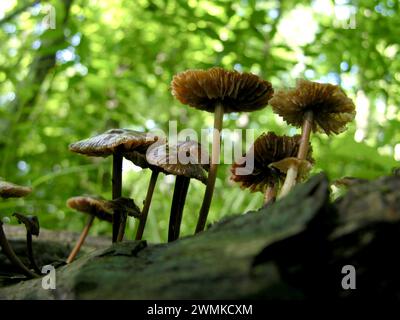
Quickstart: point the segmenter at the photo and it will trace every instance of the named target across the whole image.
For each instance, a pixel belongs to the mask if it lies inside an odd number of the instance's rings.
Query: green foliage
[[[314,80],[340,83],[352,99],[364,95],[368,104],[358,105],[357,121],[349,126],[349,130],[337,137],[313,136],[313,145],[317,162],[314,171],[326,170],[332,179],[347,176],[372,178],[389,173],[396,164],[394,157],[400,157],[399,135],[400,69],[398,31],[400,26],[398,1],[358,0],[344,5],[330,0],[318,1],[247,1],[165,0],[71,1],[57,0],[45,1],[33,6],[27,1],[10,1],[0,5],[0,146],[0,175],[10,181],[34,186],[34,193],[24,200],[7,200],[0,203],[1,215],[9,215],[15,210],[38,214],[43,228],[79,230],[84,218],[65,207],[67,197],[88,193],[109,197],[111,159],[93,159],[68,152],[68,144],[114,127],[125,127],[141,130],[157,128],[168,131],[168,120],[178,120],[178,130],[185,128],[201,129],[212,126],[212,116],[182,105],[171,97],[169,85],[174,74],[189,68],[206,68],[217,65],[227,68],[253,72],[272,82],[275,88],[293,84],[296,77],[305,77]],[[259,208],[263,195],[241,190],[229,181],[229,165],[221,165],[210,215],[211,222],[225,215]],[[152,241],[165,240],[174,179],[162,175],[157,185],[145,236]],[[289,127],[267,108],[248,115],[228,115],[224,124],[226,128],[254,128],[257,133],[272,130],[278,133],[294,134],[297,130]],[[184,214],[183,234],[192,234],[205,187],[197,182],[192,182]],[[142,205],[150,175],[147,171],[129,171],[124,178],[124,195],[133,197],[138,204]],[[42,23],[49,15],[48,5],[52,5],[56,13],[56,29],[45,30]],[[349,28],[339,15],[344,10],[354,18],[355,29]],[[110,227],[105,223],[95,223],[94,233],[110,233]],[[127,238],[132,238],[134,227],[131,220]],[[318,8],[317,4],[325,3],[325,9]],[[12,16],[20,8],[25,9]]]

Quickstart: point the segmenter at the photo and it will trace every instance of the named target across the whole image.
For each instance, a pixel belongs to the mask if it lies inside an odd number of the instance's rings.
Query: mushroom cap
[[[297,127],[301,127],[303,122],[304,114],[307,111],[312,111],[314,118],[312,129],[314,132],[321,131],[329,135],[333,133],[338,134],[346,130],[346,124],[354,119],[355,115],[355,106],[353,102],[338,86],[330,84],[323,84],[302,79],[298,79],[295,88],[284,90],[280,90],[276,92],[269,102],[272,107],[274,112],[283,117],[286,122]]]
[[[207,171],[209,170],[210,166],[210,157],[206,149],[206,148],[203,147],[201,143],[200,143],[196,141],[190,140],[188,141],[178,141],[177,145],[179,152],[179,154],[184,155],[186,155],[186,157],[190,157],[190,163],[197,164],[201,164],[203,168]]]
[[[195,144],[199,149],[202,146],[196,142],[194,143],[190,141],[186,141],[184,142],[179,142],[175,145],[164,144],[154,147],[150,147],[146,155],[147,161],[153,166],[160,168],[165,173],[197,179],[205,184],[207,180],[206,172],[202,164],[201,165],[199,157],[204,151],[197,149],[197,153],[193,152],[196,150]]]
[[[147,147],[158,140],[158,136],[148,133],[125,129],[111,129],[99,135],[83,140],[74,143],[69,146],[70,151],[90,156],[95,156],[106,157],[114,153],[118,147],[120,151],[142,150],[140,149],[146,150]]]
[[[270,166],[272,164],[290,157],[296,157],[299,149],[301,137],[299,134],[292,137],[286,136],[279,136],[272,132],[268,132],[259,136],[246,154],[233,164],[231,168],[231,180],[240,183],[242,188],[248,188],[253,192],[264,192],[267,186],[276,182],[283,182],[286,176],[286,172]],[[249,174],[238,174],[237,169],[240,168],[245,168],[246,166],[254,155],[254,166],[253,171]],[[311,144],[307,156],[307,161],[313,164]]]
[[[273,89],[270,83],[251,73],[240,73],[236,71],[228,71],[218,67],[215,67],[208,70],[188,70],[174,76],[171,85],[172,89],[172,93],[181,103],[189,105],[194,108],[210,112],[214,112],[216,105],[219,103],[223,105],[225,113],[234,112],[250,112],[264,108],[273,94]]]
[[[298,178],[299,180],[303,180],[309,173],[312,168],[312,164],[310,161],[306,160],[301,160],[295,157],[288,157],[283,159],[272,163],[268,166],[274,168],[283,173],[287,174],[287,172],[291,166],[295,165],[298,169]]]
[[[140,209],[136,205],[132,199],[123,198],[119,198],[111,201],[108,201],[102,198],[93,196],[78,196],[67,199],[67,206],[71,208],[80,212],[87,213],[93,215],[101,220],[112,222],[113,213],[117,210],[126,210],[129,216],[140,217]]]
[[[136,205],[133,199],[124,197],[120,197],[110,201],[114,207],[114,210],[117,210],[126,212],[128,216],[139,218],[141,217],[141,212],[140,208]]]
[[[39,220],[38,220],[37,216],[33,216],[29,215],[27,216],[20,213],[14,213],[13,216],[15,216],[17,219],[19,223],[23,223],[28,231],[33,235],[38,236],[39,236],[40,230]]]
[[[13,198],[24,197],[32,192],[32,190],[30,187],[22,186],[17,185],[10,182],[4,181],[0,181],[0,197],[5,198]]]
[[[201,164],[206,171],[208,171],[210,166],[210,160],[208,152],[202,146],[199,142],[193,141],[181,141],[177,143],[179,150],[179,154],[187,154],[190,158],[192,163],[197,164]],[[150,164],[147,159],[146,153],[137,151],[133,151],[123,152],[124,157],[143,169],[149,168],[152,170],[160,170],[164,172],[164,173],[168,173],[158,166]],[[151,146],[152,150],[157,147],[157,145],[154,144]],[[161,145],[165,145],[165,141],[164,143],[158,144],[159,147]]]

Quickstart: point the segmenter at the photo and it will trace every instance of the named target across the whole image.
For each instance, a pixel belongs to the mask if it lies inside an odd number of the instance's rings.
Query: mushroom
[[[27,232],[26,236],[27,242],[27,255],[32,267],[35,271],[36,273],[41,274],[41,270],[40,269],[37,265],[35,261],[34,256],[32,242],[32,235],[37,236],[39,236],[40,231],[40,227],[38,218],[35,216],[26,216],[20,213],[14,213],[13,215],[17,218],[18,222],[24,224]]]
[[[18,257],[13,250],[7,239],[6,235],[3,229],[3,221],[0,220],[0,245],[4,254],[5,254],[14,266],[23,274],[29,278],[39,277],[40,272],[37,274],[29,269]],[[16,198],[23,197],[31,193],[32,189],[28,187],[21,186],[2,180],[0,183],[0,197],[5,198]]]
[[[112,199],[116,199],[122,196],[122,165],[123,153],[134,150],[146,150],[148,146],[152,144],[158,140],[158,137],[152,134],[125,129],[111,129],[104,133],[97,136],[74,143],[69,146],[69,149],[73,152],[80,153],[89,156],[106,157],[113,154],[112,187]],[[126,221],[122,212],[116,212],[113,216],[113,233],[112,240],[113,242],[122,241],[124,233]]]
[[[322,131],[328,135],[333,134],[338,134],[346,130],[346,124],[354,119],[355,115],[355,106],[351,99],[347,97],[343,91],[338,86],[330,84],[325,84],[299,79],[294,89],[282,90],[276,92],[270,102],[274,112],[283,117],[286,122],[297,127],[302,127],[302,134],[300,147],[297,156],[298,160],[305,160],[308,151],[311,131],[315,132]],[[285,196],[296,183],[298,174],[298,163],[293,162],[288,171],[280,196]]]
[[[199,143],[192,141],[187,141],[179,142],[175,145],[161,145],[155,148],[151,147],[151,152],[147,152],[147,159],[150,164],[162,168],[164,173],[176,175],[176,178],[170,214],[168,237],[169,242],[173,241],[179,238],[180,228],[184,206],[191,178],[197,179],[206,185],[207,178],[205,168],[200,163],[201,157],[208,157]]]
[[[257,138],[246,154],[232,165],[231,170],[232,175],[231,179],[236,182],[240,183],[242,188],[249,188],[251,192],[262,192],[264,195],[264,207],[274,202],[276,197],[277,191],[279,184],[283,182],[286,176],[287,164],[297,159],[293,156],[297,155],[299,149],[301,136],[297,135],[292,137],[286,136],[279,136],[272,132],[264,133]],[[307,161],[303,161],[308,165],[303,165],[303,170],[304,174],[310,169],[311,165],[314,161],[311,155],[312,151],[310,146],[308,149]],[[250,172],[244,168],[253,168]],[[238,171],[242,168],[242,172]]]
[[[174,174],[175,164],[179,162],[176,158],[170,168],[165,167],[166,161],[166,149],[171,147],[159,140],[158,142],[151,145],[145,153],[137,151],[124,152],[122,156],[131,161],[136,165],[144,169],[148,168],[152,169],[152,173],[147,193],[142,212],[142,215],[136,233],[135,240],[140,240],[142,239],[150,207],[152,197],[157,179],[160,172],[167,174],[171,173]],[[202,148],[199,143],[192,141],[187,141],[183,142],[179,142],[179,153],[192,157],[190,161],[197,164],[201,163],[201,159],[206,159],[207,164],[202,165],[205,170],[209,170],[209,160],[207,152]],[[181,181],[184,180],[178,173],[175,189],[177,190],[173,199],[173,208],[179,203],[185,202],[185,199],[179,200],[180,198],[178,190],[187,191],[189,185],[188,181]],[[151,155],[152,163],[149,163],[147,155]],[[169,149],[177,154],[176,146],[175,148]],[[171,212],[175,212],[177,210],[171,208]],[[165,162],[164,165],[160,162]],[[167,170],[173,170],[170,172]]]
[[[29,187],[21,186],[3,180],[1,181],[0,182],[0,197],[5,198],[15,198],[24,197],[31,193],[32,191],[33,190]]]
[[[89,216],[85,226],[80,236],[78,241],[67,259],[67,263],[71,263],[75,258],[83,244],[86,238],[95,218],[112,223],[114,221],[113,216],[116,212],[123,212],[130,216],[138,218],[140,217],[140,210],[136,205],[132,199],[124,198],[119,198],[114,200],[108,201],[99,197],[89,196],[76,196],[78,197],[73,197],[67,200],[67,206],[80,212],[89,214]]]
[[[23,274],[27,277],[30,278],[35,278],[39,277],[39,275],[32,271],[26,266],[24,264],[18,257],[15,253],[8,241],[3,228],[3,223],[0,219],[0,245],[2,249],[2,251],[16,268]]]
[[[224,113],[237,112],[249,112],[261,109],[266,106],[273,93],[272,85],[253,74],[247,73],[241,73],[234,71],[227,71],[221,68],[212,68],[208,70],[189,70],[175,75],[172,81],[172,94],[182,103],[198,109],[214,113],[214,126],[211,158],[211,162],[206,189],[199,215],[198,222],[196,228],[196,233],[201,232],[205,226],[213,194],[216,178],[220,153],[220,133],[222,129],[223,117]]]

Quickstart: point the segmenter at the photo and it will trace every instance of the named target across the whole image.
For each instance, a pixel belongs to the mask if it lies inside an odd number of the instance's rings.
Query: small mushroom
[[[33,190],[29,187],[21,186],[5,181],[0,181],[0,197],[5,198],[15,198],[24,197],[31,193],[32,191]]]
[[[152,173],[145,200],[140,221],[136,233],[135,240],[141,240],[143,236],[144,231],[147,220],[149,210],[157,179],[160,172],[168,174],[174,172],[168,172],[168,166],[160,165],[160,161],[167,165],[166,152],[167,144],[159,140],[158,142],[150,146],[146,152],[146,153],[135,151],[124,152],[124,157],[143,169],[150,168]],[[204,160],[205,164],[201,164],[205,170],[209,170],[209,160],[208,153],[201,147],[199,143],[192,141],[187,141],[183,142],[179,142],[179,154],[189,154],[192,162],[200,163]],[[188,188],[189,184],[184,178],[177,178],[176,184],[178,184],[175,188],[183,191]],[[179,194],[177,192],[174,198],[173,196],[173,204],[181,203],[179,202]],[[173,171],[177,169],[173,163],[170,169]],[[150,155],[152,163],[149,163],[147,155]],[[177,148],[170,149],[172,154],[174,149],[176,154]],[[203,179],[201,172],[199,178]],[[178,159],[175,159],[175,163],[177,163]],[[183,203],[186,201],[183,198]]]
[[[315,132],[322,131],[328,135],[342,133],[346,128],[346,124],[354,119],[355,115],[355,106],[351,99],[347,97],[343,91],[338,86],[330,84],[324,84],[298,79],[295,89],[283,90],[276,92],[270,102],[274,112],[283,117],[286,122],[297,127],[302,127],[302,135],[300,147],[297,156],[298,160],[305,160],[306,158],[309,145],[311,131]],[[283,185],[280,196],[286,196],[296,183],[298,172],[298,163],[293,163],[288,170],[284,185]]]
[[[273,93],[272,85],[253,74],[247,73],[241,73],[234,71],[227,71],[221,68],[212,68],[208,70],[189,70],[175,75],[172,81],[172,93],[181,103],[186,104],[197,109],[214,113],[214,126],[211,158],[211,162],[206,189],[199,215],[198,222],[196,228],[196,233],[200,232],[204,229],[210,207],[214,189],[220,155],[220,133],[222,129],[223,115],[230,112],[250,112],[264,108],[267,104]]]
[[[264,195],[264,207],[274,202],[277,194],[277,190],[279,186],[284,180],[286,176],[287,166],[298,152],[299,149],[301,136],[297,135],[292,137],[286,136],[277,136],[273,131],[266,134],[264,133],[256,139],[254,143],[246,154],[232,165],[231,170],[232,174],[231,179],[236,182],[240,183],[242,188],[249,188],[251,192],[262,192]],[[307,161],[304,161],[310,166],[314,161],[311,155],[311,146],[308,150]],[[242,169],[250,167],[253,162],[253,168],[252,172],[241,172],[237,169]]]
[[[137,150],[139,151],[144,150],[149,146],[157,141],[158,137],[152,134],[125,129],[111,129],[104,133],[97,136],[74,143],[69,146],[69,149],[73,152],[81,153],[88,156],[105,157],[113,154],[112,187],[112,199],[116,199],[122,196],[122,166],[123,154],[130,151]],[[126,221],[125,216],[123,212],[116,212],[113,216],[113,242],[122,241],[124,233]]]
[[[0,220],[0,245],[4,254],[5,254],[14,266],[23,274],[29,278],[39,277],[40,272],[37,274],[29,269],[18,257],[13,250],[7,239],[6,235],[3,229],[3,222],[4,221]],[[0,197],[5,198],[16,198],[23,197],[31,193],[32,189],[28,187],[20,186],[6,181],[0,180]]]
[[[67,200],[67,206],[73,209],[83,213],[89,214],[87,221],[78,241],[67,259],[67,263],[71,263],[75,258],[83,244],[86,238],[95,218],[112,223],[113,221],[113,214],[123,212],[130,216],[138,218],[140,217],[140,210],[136,205],[132,199],[124,198],[120,198],[108,201],[99,197],[87,196],[79,196],[77,197],[73,197]]]
[[[38,218],[35,216],[26,216],[20,213],[15,213],[12,215],[17,218],[18,222],[24,224],[27,232],[26,236],[27,242],[27,255],[32,267],[35,271],[36,273],[41,274],[41,271],[39,267],[38,267],[34,258],[32,239],[32,235],[37,236],[39,236],[40,231],[40,227]]]
[[[15,253],[7,239],[6,235],[3,228],[3,223],[0,219],[0,245],[2,249],[2,251],[16,268],[20,272],[29,278],[36,278],[41,276],[30,270],[18,257]]]
[[[207,177],[205,169],[200,163],[201,157],[209,158],[199,143],[192,141],[179,142],[175,145],[164,144],[152,149],[147,155],[147,159],[150,164],[162,168],[164,173],[176,175],[176,179],[171,207],[168,237],[169,242],[173,241],[179,238],[180,229],[184,206],[191,178],[197,179],[206,185]]]

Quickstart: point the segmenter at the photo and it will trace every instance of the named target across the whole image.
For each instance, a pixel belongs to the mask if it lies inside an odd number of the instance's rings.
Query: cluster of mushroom
[[[264,80],[253,74],[225,70],[221,68],[212,68],[208,70],[189,70],[175,75],[171,83],[172,93],[180,102],[200,110],[214,113],[214,126],[210,164],[208,155],[206,163],[199,162],[204,151],[198,143],[193,141],[179,142],[176,146],[172,146],[159,137],[146,133],[123,129],[112,129],[98,136],[72,144],[69,150],[91,156],[106,156],[113,155],[113,184],[112,201],[121,200],[122,180],[121,174],[123,157],[143,168],[151,168],[152,174],[143,208],[140,211],[131,199],[132,215],[140,220],[136,238],[141,240],[157,178],[160,172],[177,175],[171,208],[168,240],[172,241],[178,238],[183,209],[190,178],[195,178],[206,184],[205,193],[198,217],[195,233],[204,230],[214,191],[220,155],[221,132],[224,114],[234,112],[249,112],[259,110],[270,104],[274,112],[282,117],[288,124],[303,128],[301,135],[290,136],[279,136],[272,132],[263,133],[246,153],[232,165],[232,180],[253,191],[262,191],[265,195],[265,205],[274,202],[280,188],[280,197],[286,196],[296,183],[306,178],[314,162],[310,140],[311,132],[323,132],[328,135],[342,133],[348,122],[354,119],[355,107],[353,103],[338,86],[313,82],[305,80],[298,80],[296,88],[281,90],[275,93],[270,82]],[[68,260],[72,261],[85,237],[94,217],[105,213],[103,206],[98,203],[98,198],[87,198],[70,199],[68,206],[91,214],[80,240]],[[116,207],[114,202],[106,202],[112,217],[106,218],[113,223],[113,242],[123,240],[127,215],[126,207]],[[176,155],[187,152],[190,159],[189,163],[183,164]],[[250,162],[254,165],[250,173],[244,170]],[[175,152],[168,152],[175,148]]]
[[[27,255],[30,265],[28,266],[17,256],[7,238],[3,226],[4,222],[0,219],[0,246],[2,251],[7,257],[16,269],[18,271],[29,278],[35,278],[41,276],[41,271],[35,260],[32,243],[32,236],[39,236],[40,230],[39,221],[36,216],[26,216],[20,213],[14,213],[13,215],[18,221],[20,223],[24,224],[26,229],[26,237]],[[32,192],[32,188],[17,185],[13,183],[5,181],[0,181],[0,197],[5,198],[19,198],[27,196]]]
[[[274,201],[280,188],[280,197],[287,195],[296,183],[303,180],[308,174],[314,162],[311,149],[310,136],[311,132],[322,132],[328,135],[333,134],[338,134],[346,129],[346,124],[355,118],[355,105],[337,85],[325,84],[299,79],[295,88],[279,90],[275,93],[270,83],[252,74],[227,71],[220,68],[213,68],[207,71],[201,70],[189,70],[175,76],[172,82],[172,93],[179,101],[195,108],[215,113],[213,144],[210,170],[205,194],[199,216],[196,232],[203,231],[207,218],[215,183],[220,151],[220,132],[222,128],[223,113],[232,112],[249,112],[262,109],[270,104],[274,112],[280,116],[289,124],[302,128],[302,133],[293,137],[279,136],[272,132],[265,133],[258,137],[249,151],[234,163],[231,169],[233,181],[240,183],[242,188],[248,188],[252,191],[262,191],[265,195],[265,205]],[[254,166],[252,172],[243,172],[250,160]]]
[[[346,129],[346,124],[355,118],[355,105],[338,86],[313,82],[299,79],[295,88],[279,90],[275,93],[270,82],[264,80],[253,74],[225,70],[221,68],[212,68],[208,70],[189,70],[175,75],[171,83],[172,93],[180,102],[200,110],[214,113],[214,127],[211,154],[211,160],[205,149],[197,141],[179,141],[175,144],[171,144],[164,138],[150,133],[124,129],[112,129],[94,137],[71,144],[69,148],[73,152],[96,157],[113,157],[112,175],[112,188],[111,201],[97,196],[80,196],[71,198],[66,202],[69,207],[89,215],[87,222],[77,243],[67,259],[67,263],[72,262],[81,248],[96,217],[112,224],[112,242],[119,242],[123,240],[128,217],[138,218],[138,225],[135,240],[142,239],[154,191],[159,173],[176,175],[176,181],[172,198],[168,236],[168,241],[173,241],[179,238],[184,206],[191,178],[196,179],[207,185],[199,213],[195,233],[201,232],[205,227],[214,191],[220,155],[221,133],[224,114],[234,112],[249,112],[259,110],[268,105],[289,124],[301,128],[301,135],[287,136],[279,136],[272,132],[264,133],[258,137],[248,151],[239,158],[231,167],[231,179],[254,192],[264,192],[264,205],[270,205],[276,198],[286,196],[296,183],[305,179],[309,173],[314,163],[310,139],[311,133],[322,132],[328,135],[338,134]],[[144,169],[150,169],[152,173],[142,209],[135,204],[134,200],[122,196],[122,164],[124,158]],[[27,227],[27,250],[31,266],[26,267],[15,254],[7,240],[3,228],[3,222],[0,221],[0,244],[4,252],[18,269],[29,278],[39,276],[40,271],[33,258],[32,235],[39,235],[39,223],[37,217],[28,217],[16,212],[15,217]],[[32,191],[28,188],[0,181],[0,196],[4,198],[9,197],[21,197]]]
[[[139,222],[135,238],[137,241],[142,238],[154,191],[159,173],[176,175],[176,180],[172,199],[168,237],[168,241],[178,240],[184,205],[189,186],[190,179],[193,178],[205,183],[207,179],[207,166],[200,165],[200,158],[205,156],[200,144],[193,141],[179,141],[174,145],[167,142],[164,138],[148,133],[125,129],[111,129],[106,132],[94,137],[71,144],[69,149],[74,152],[90,156],[106,157],[112,155],[113,159],[112,180],[112,200],[108,201],[97,196],[82,196],[70,198],[66,204],[71,208],[90,215],[77,243],[68,258],[67,263],[72,262],[83,244],[95,217],[112,223],[112,242],[119,242],[123,240],[128,216],[138,218]],[[122,197],[122,165],[123,157],[143,169],[149,168],[152,172],[145,200],[141,210],[132,199]],[[184,163],[180,159],[185,159]]]

